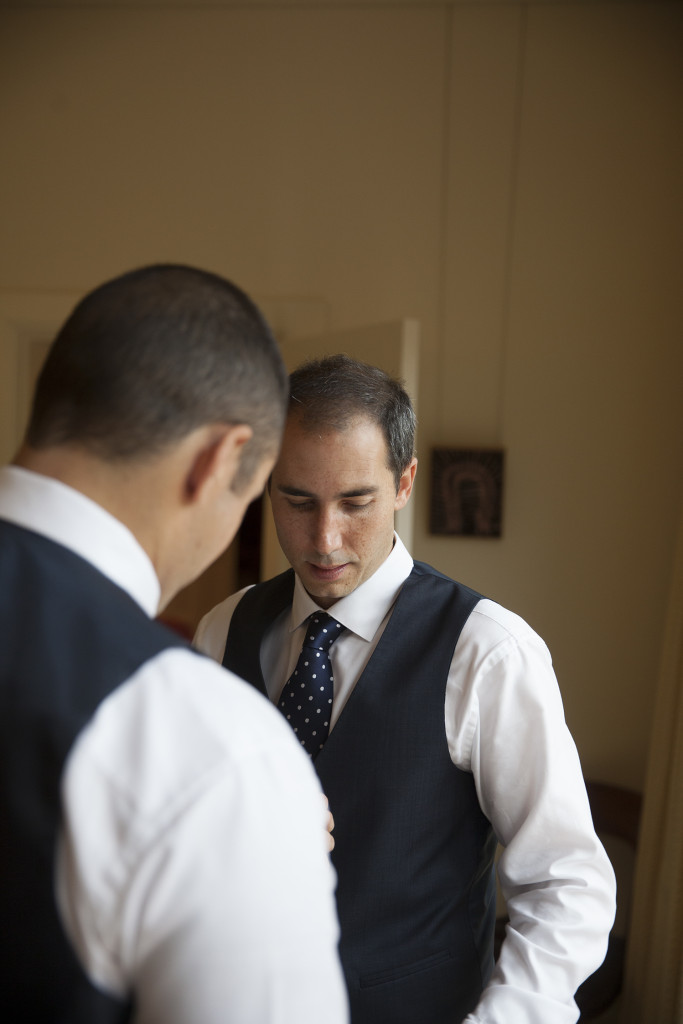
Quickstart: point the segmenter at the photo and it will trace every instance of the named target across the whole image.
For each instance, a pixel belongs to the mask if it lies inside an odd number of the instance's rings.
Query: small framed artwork
[[[504,465],[504,452],[500,449],[469,449],[435,448],[432,452],[431,500],[430,507],[430,530],[431,534],[480,537],[500,537],[502,529],[502,504]]]

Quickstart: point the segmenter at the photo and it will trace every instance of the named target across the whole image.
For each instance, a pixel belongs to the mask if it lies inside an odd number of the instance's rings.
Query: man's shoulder
[[[296,811],[301,793],[312,792],[303,798],[312,833],[317,823],[316,779],[309,759],[302,751],[284,717],[255,689],[195,651],[177,648],[159,653],[105,700],[80,735],[67,760],[62,784],[63,804],[70,837],[77,843],[86,867],[84,883],[103,912],[117,921],[120,906],[134,899],[134,878],[148,878],[149,865],[192,855],[203,864],[198,842],[225,862],[241,849],[256,857],[265,822],[284,805],[294,800]],[[256,831],[245,831],[245,814],[255,821],[254,807],[258,809]]]
[[[235,609],[245,595],[252,587],[246,587],[227,597],[203,616],[199,623],[193,639],[193,645],[196,650],[220,662],[223,656],[227,634]]]
[[[279,611],[291,601],[294,587],[294,573],[291,569],[271,579],[246,587],[224,599],[201,619],[193,640],[193,646],[199,651],[220,662],[223,657],[228,632],[236,611],[246,596],[246,601],[240,609],[240,615],[247,615],[251,621],[259,617],[263,612],[274,608]]]
[[[530,641],[546,647],[542,639],[522,616],[469,586],[448,576],[427,563],[415,561],[413,573],[418,576],[428,576],[445,587],[455,588],[471,598],[474,602],[470,628],[488,634],[490,638],[499,640],[507,638],[516,643]]]
[[[226,775],[237,779],[255,759],[270,758],[273,747],[287,752],[291,748],[289,727],[277,710],[251,686],[202,655],[187,648],[173,648],[157,654],[106,699],[82,733],[71,757],[71,768],[92,778],[101,777],[103,787],[116,793],[116,801],[130,809],[133,818],[159,828],[167,816],[179,813],[202,791]]]
[[[227,750],[231,756],[252,752],[253,747],[267,747],[272,740],[282,736],[289,738],[291,732],[280,713],[250,685],[236,675],[195,650],[183,648],[164,652],[146,666],[137,681],[148,690],[147,701],[167,707],[169,729],[175,721],[178,730],[185,732],[188,720],[194,723],[198,741],[207,740],[215,745],[215,752],[222,757]]]
[[[546,656],[550,655],[543,639],[521,615],[488,598],[483,598],[476,606],[471,617],[470,629],[479,637],[480,642],[486,639],[491,648],[496,647],[501,653],[506,649],[536,648]]]
[[[478,591],[467,585],[454,579],[427,563],[415,560],[413,564],[412,576],[430,578],[445,586],[458,590],[477,598],[484,597]]]

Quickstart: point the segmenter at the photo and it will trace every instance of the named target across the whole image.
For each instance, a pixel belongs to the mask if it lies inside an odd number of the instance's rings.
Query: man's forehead
[[[343,430],[332,429],[318,430],[303,426],[298,419],[288,423],[280,455],[273,476],[279,490],[292,495],[313,495],[321,492],[348,497],[376,492],[384,483],[384,474],[394,477],[388,464],[388,452],[382,431],[370,417],[357,418]]]
[[[366,447],[370,439],[386,450],[386,443],[381,426],[371,417],[363,413],[355,413],[339,421],[329,421],[319,417],[309,417],[303,412],[296,410],[290,412],[286,420],[283,446],[292,447],[310,442],[330,443],[341,440],[346,444],[356,443],[360,447]]]

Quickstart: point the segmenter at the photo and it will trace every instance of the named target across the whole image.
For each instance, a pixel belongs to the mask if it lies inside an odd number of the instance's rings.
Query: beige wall
[[[676,521],[681,507],[683,447],[683,208],[683,8],[677,3],[512,3],[252,6],[202,7],[198,2],[165,10],[102,4],[68,9],[0,9],[0,303],[19,294],[81,292],[120,270],[156,259],[193,262],[227,274],[259,297],[314,299],[334,329],[409,316],[421,321],[420,476],[414,553],[521,612],[546,637],[554,657],[569,718],[587,773],[626,784],[641,785]],[[497,541],[432,537],[427,531],[429,451],[435,445],[503,445],[508,452],[503,539]],[[1,437],[5,457],[16,438]]]

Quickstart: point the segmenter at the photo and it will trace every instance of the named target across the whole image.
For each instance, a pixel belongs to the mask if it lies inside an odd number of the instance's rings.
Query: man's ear
[[[407,503],[412,492],[417,466],[417,458],[414,457],[408,466],[403,472],[399,481],[394,509],[397,511],[403,508]]]
[[[253,435],[253,429],[246,424],[219,424],[207,428],[204,436],[200,437],[192,453],[190,464],[185,476],[184,487],[184,497],[188,502],[199,502],[206,493],[214,488],[224,491],[229,489],[239,467],[243,448]]]

